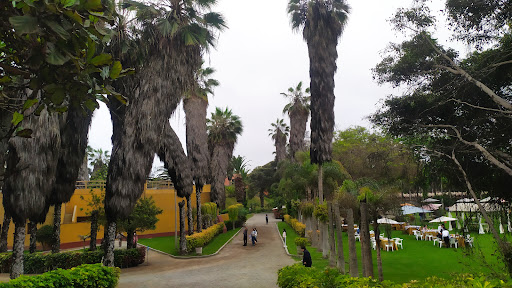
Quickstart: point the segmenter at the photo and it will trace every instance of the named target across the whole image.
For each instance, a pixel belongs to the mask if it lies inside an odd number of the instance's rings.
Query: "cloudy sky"
[[[282,118],[289,124],[288,116],[282,114],[283,107],[287,104],[286,100],[280,93],[302,81],[309,86],[309,61],[306,44],[303,40],[301,33],[292,31],[286,10],[287,0],[219,0],[216,11],[223,13],[229,27],[220,35],[216,49],[206,56],[206,63],[217,70],[214,78],[220,81],[220,86],[215,90],[215,94],[210,100],[209,113],[217,107],[229,107],[236,115],[240,116],[245,130],[238,140],[234,154],[244,156],[252,169],[265,164],[273,159],[274,146],[268,131],[275,119]],[[376,111],[381,100],[391,93],[397,93],[390,86],[378,86],[373,80],[371,70],[380,60],[382,51],[390,41],[397,41],[401,37],[395,33],[387,21],[399,7],[409,7],[411,0],[348,0],[352,10],[345,30],[338,45],[338,53],[335,95],[336,99],[335,105],[336,129],[345,129],[357,125],[370,127],[365,117]],[[90,133],[90,145],[94,148],[111,149],[111,136],[112,130],[108,111],[104,107],[95,113]],[[181,108],[171,117],[171,123],[185,146],[185,114]],[[159,166],[158,160],[153,166]]]

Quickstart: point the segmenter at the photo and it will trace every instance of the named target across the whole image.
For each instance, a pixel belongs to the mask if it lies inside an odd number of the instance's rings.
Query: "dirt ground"
[[[217,255],[205,258],[187,259],[176,259],[153,251],[149,251],[149,265],[145,263],[137,267],[123,269],[118,287],[124,288],[139,287],[249,287],[253,288],[264,287],[277,287],[277,272],[281,267],[293,264],[294,260],[285,253],[281,239],[278,233],[273,215],[269,214],[269,224],[265,224],[265,214],[256,214],[247,221],[247,226],[251,231],[255,226],[258,231],[258,242],[256,246],[252,246],[249,240],[248,246],[243,246],[243,237],[241,232]]]

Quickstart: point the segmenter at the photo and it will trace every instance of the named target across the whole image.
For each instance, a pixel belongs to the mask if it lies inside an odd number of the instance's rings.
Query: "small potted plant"
[[[295,238],[295,244],[297,247],[297,251],[299,255],[302,255],[302,251],[301,247],[304,246],[304,247],[310,244],[307,238],[300,237],[296,237],[298,238]]]

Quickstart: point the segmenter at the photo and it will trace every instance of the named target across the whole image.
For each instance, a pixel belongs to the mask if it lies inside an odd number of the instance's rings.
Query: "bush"
[[[284,221],[289,224],[300,237],[304,237],[305,235],[305,228],[306,228],[305,224],[302,223],[297,220],[298,219],[293,218],[289,215],[284,215]]]
[[[36,234],[36,241],[40,243],[44,246],[51,246],[53,243],[53,226],[48,225],[44,225],[37,229]]]
[[[104,254],[102,250],[97,250],[95,251],[73,251],[58,253],[45,254],[41,253],[25,254],[24,257],[24,274],[38,274],[57,269],[69,269],[84,264],[90,264],[101,263]],[[114,265],[121,268],[134,267],[144,262],[146,250],[145,247],[140,247],[135,249],[124,249],[114,250]],[[9,273],[12,259],[12,253],[2,253],[0,256],[0,273]]]
[[[318,204],[314,209],[313,215],[320,221],[324,223],[326,223],[328,220],[327,204]]]
[[[107,267],[100,264],[86,264],[67,270],[59,269],[35,276],[21,276],[18,278],[5,283],[0,283],[0,288],[4,288],[11,287],[15,288],[20,287],[52,287],[57,288],[78,287],[85,288],[89,287],[93,288],[98,287],[113,288],[117,286],[118,281],[120,274],[120,269],[116,267]]]
[[[296,239],[295,237],[295,245],[299,247],[305,246],[303,247],[305,247],[309,245],[310,244],[308,239],[306,238],[301,237],[297,237]]]
[[[207,244],[217,235],[221,233],[222,233],[224,226],[224,222],[223,222],[212,226],[206,229],[199,233],[195,233],[189,236],[186,236],[187,246],[188,251],[191,252],[194,248],[199,247],[203,247]]]
[[[405,288],[436,287],[443,288],[484,287],[511,287],[512,283],[509,279],[507,283],[499,279],[490,279],[484,276],[474,276],[470,274],[453,274],[450,279],[431,277],[420,281],[414,280],[408,283],[399,284],[389,281],[378,282],[376,279],[368,278],[354,278],[347,275],[340,274],[337,270],[328,268],[323,271],[316,268],[307,268],[298,263],[293,265],[284,267],[279,270],[277,284],[282,288],[293,288],[298,287],[302,288],[325,287],[358,287]]]

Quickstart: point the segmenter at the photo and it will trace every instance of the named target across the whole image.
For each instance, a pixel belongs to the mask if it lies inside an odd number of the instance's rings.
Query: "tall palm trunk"
[[[290,119],[290,137],[289,141],[290,147],[290,154],[292,161],[295,161],[295,153],[299,151],[303,151],[305,147],[305,142],[304,140],[305,136],[306,128],[309,112],[307,109],[293,109],[289,115]]]
[[[24,250],[25,228],[25,222],[15,222],[15,230],[14,237],[12,263],[10,276],[11,280],[16,278],[23,274],[24,264],[23,262],[24,258]]]
[[[245,185],[241,175],[235,178],[234,177],[235,187],[235,197],[237,202],[242,203],[244,202],[245,189]]]
[[[89,247],[90,251],[95,251],[96,249],[97,234],[98,226],[98,222],[99,212],[98,210],[94,210],[91,214],[91,219],[90,238],[90,243]]]
[[[193,216],[192,206],[191,195],[186,196],[187,206],[188,226],[188,235],[192,235],[194,233]]]
[[[52,253],[59,253],[60,251],[60,237],[61,217],[61,205],[58,204],[54,206],[53,231],[52,239],[53,237],[52,246]]]
[[[127,235],[127,248],[125,249],[130,249],[135,248],[133,244],[134,242],[134,234],[136,232],[132,230],[128,230],[126,231]]]
[[[276,157],[277,164],[278,163],[286,159],[286,136],[282,131],[278,129],[275,136]]]
[[[196,203],[197,223],[197,227],[196,231],[199,233],[202,232],[202,221],[201,202],[201,192],[202,186],[200,186],[196,184]]]
[[[337,267],[339,271],[342,274],[346,274],[345,267],[344,248],[342,234],[342,224],[340,212],[339,205],[338,203],[334,203],[334,216],[337,234]]]
[[[336,255],[336,239],[335,241],[334,218],[333,207],[332,202],[327,202],[328,212],[328,218],[329,246],[329,266],[332,267],[336,267],[337,260]]]
[[[29,249],[29,253],[33,254],[36,250],[36,238],[37,228],[37,224],[36,222],[30,221],[28,225],[29,232],[30,236]]]
[[[346,210],[347,214],[347,223],[348,227],[347,231],[349,248],[349,266],[350,276],[353,277],[359,277],[357,258],[357,254],[355,241],[354,228],[353,230],[354,224],[354,220],[352,207]]]
[[[233,149],[227,145],[221,145],[219,144],[214,146],[213,150],[210,163],[211,167],[212,183],[211,199],[219,206],[221,210],[225,209],[225,199],[226,201],[224,181],[226,177],[230,159],[231,159]]]
[[[186,201],[182,200],[184,201],[179,202],[179,211],[180,229],[180,233],[179,250],[181,255],[186,255],[187,253],[186,236],[185,238],[186,233],[185,224],[185,210],[184,206]]]
[[[105,227],[103,243],[102,245],[104,246],[105,255],[103,259],[103,265],[107,266],[108,267],[113,267],[114,265],[114,251],[116,227],[116,222],[108,219],[107,226]]]
[[[325,222],[321,222],[320,225],[320,229],[322,250],[322,256],[325,260],[326,259],[329,257],[329,239],[328,226],[328,222],[324,223]]]
[[[363,277],[373,277],[373,267],[372,254],[371,250],[369,228],[368,209],[366,199],[365,199],[360,202],[361,220],[361,227],[360,231],[361,237],[360,236],[361,244],[361,253],[363,273]]]
[[[323,204],[323,166],[320,162],[318,165],[318,186],[319,204]]]
[[[8,252],[7,251],[7,241],[9,228],[10,226],[11,218],[7,211],[4,211],[3,223],[2,224],[0,238],[0,253]]]

